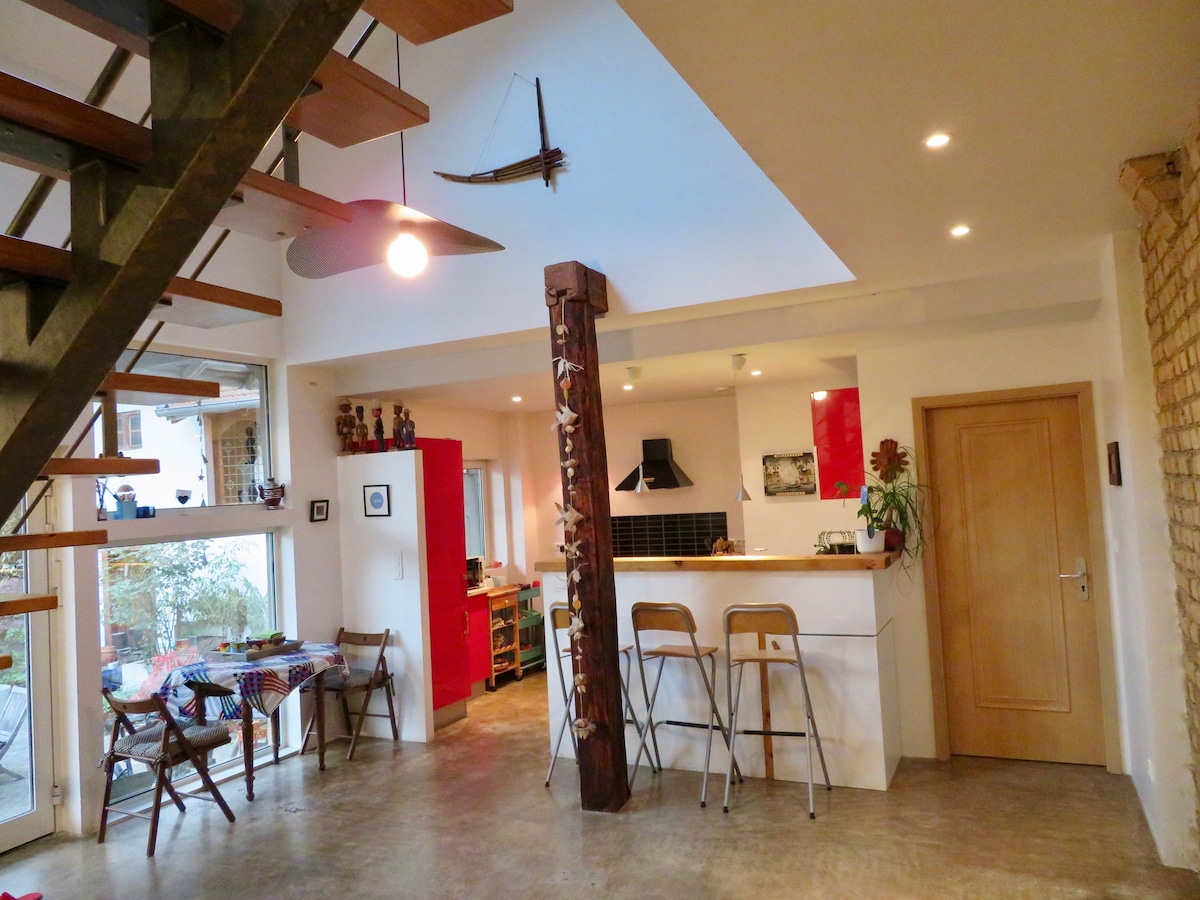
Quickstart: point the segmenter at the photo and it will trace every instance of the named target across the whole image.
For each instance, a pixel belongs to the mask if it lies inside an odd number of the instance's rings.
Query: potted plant
[[[866,481],[859,493],[860,504],[857,516],[865,520],[866,527],[860,530],[860,543],[872,549],[860,547],[860,552],[878,552],[884,550],[903,550],[910,561],[914,560],[922,548],[921,505],[924,488],[914,478],[909,466],[912,450],[901,448],[895,440],[886,439],[880,442],[880,449],[871,455],[872,472],[866,472]],[[851,489],[845,482],[836,482],[841,497],[847,497]]]

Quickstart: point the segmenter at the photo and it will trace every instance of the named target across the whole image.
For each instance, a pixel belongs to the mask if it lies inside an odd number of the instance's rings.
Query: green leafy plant
[[[879,451],[872,453],[871,461],[873,472],[865,472],[865,482],[859,490],[860,505],[856,515],[864,520],[869,534],[893,530],[903,534],[903,548],[907,564],[915,561],[922,551],[924,544],[922,518],[926,487],[917,482],[910,468],[913,452],[910,448],[900,448],[896,441],[888,439],[881,442]],[[853,490],[846,482],[840,481],[835,483],[840,497],[848,498]]]

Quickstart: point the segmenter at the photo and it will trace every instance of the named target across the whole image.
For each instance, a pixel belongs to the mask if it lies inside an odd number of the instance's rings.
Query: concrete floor
[[[805,785],[748,780],[735,795],[731,814],[721,814],[719,777],[712,776],[709,809],[698,805],[699,775],[690,772],[640,773],[631,803],[619,814],[580,813],[574,764],[564,760],[550,789],[543,786],[547,755],[544,675],[538,674],[471,702],[468,719],[443,729],[431,745],[368,741],[348,764],[334,743],[327,772],[320,773],[312,755],[260,769],[254,803],[246,802],[239,779],[223,790],[238,819],[230,826],[214,805],[192,801],[185,816],[164,808],[156,859],[145,859],[146,823],[134,820],[116,825],[102,847],[92,839],[49,838],[0,856],[0,891],[42,891],[47,898],[259,898],[682,898],[790,897],[855,898],[1199,898],[1200,880],[1194,873],[1160,866],[1130,781],[1091,767],[959,758],[946,763],[906,759],[888,792],[844,789],[818,793],[818,819],[807,820]]]

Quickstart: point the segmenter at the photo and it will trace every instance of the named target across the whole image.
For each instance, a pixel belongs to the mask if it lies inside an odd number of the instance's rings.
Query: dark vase
[[[905,538],[904,532],[898,529],[893,528],[885,530],[885,551],[898,551],[903,549]]]

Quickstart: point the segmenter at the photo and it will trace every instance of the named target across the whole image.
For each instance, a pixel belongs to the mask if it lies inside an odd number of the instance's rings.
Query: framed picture
[[[310,522],[323,522],[328,520],[329,504],[329,500],[314,500],[310,502]]]
[[[369,517],[382,516],[390,516],[390,485],[368,485],[363,487],[364,499],[364,514]]]
[[[762,456],[763,466],[764,495],[768,497],[777,496],[815,496],[817,492],[817,471],[814,451],[807,452],[772,454]]]

